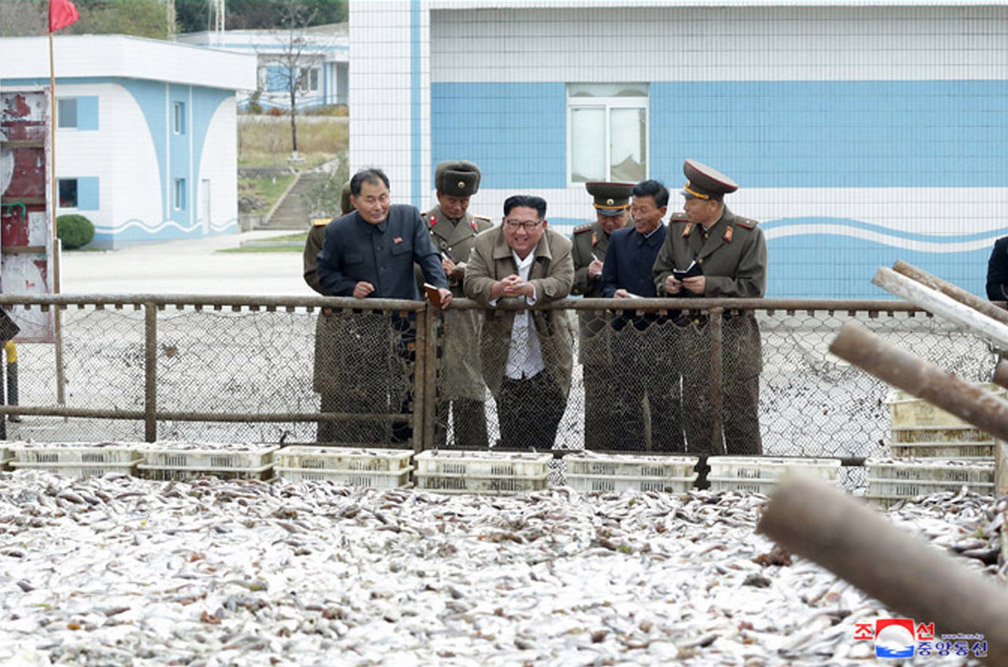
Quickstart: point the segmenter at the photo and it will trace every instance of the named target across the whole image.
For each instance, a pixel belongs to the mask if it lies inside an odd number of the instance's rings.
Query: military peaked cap
[[[610,217],[619,215],[628,207],[631,194],[634,184],[630,183],[608,182],[589,182],[585,184],[588,192],[594,199],[593,204],[598,213]]]
[[[708,166],[690,159],[684,161],[683,170],[687,180],[681,194],[688,198],[697,198],[705,200],[714,199],[720,199],[726,194],[734,192],[739,188],[738,184],[725,175]]]
[[[468,196],[477,193],[481,178],[481,172],[477,165],[468,161],[448,161],[437,164],[435,171],[434,182],[436,190],[442,194],[454,196]]]

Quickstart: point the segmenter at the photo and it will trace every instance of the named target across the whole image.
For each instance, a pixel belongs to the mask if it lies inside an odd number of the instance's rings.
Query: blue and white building
[[[348,101],[349,79],[349,40],[347,23],[340,23],[312,27],[297,31],[281,30],[249,30],[213,31],[183,34],[175,38],[179,42],[256,56],[257,77],[254,89],[242,91],[238,98],[238,106],[243,109],[254,96],[258,104],[264,108],[290,109],[289,90],[291,81],[301,80],[297,96],[298,111],[329,105],[346,105]]]
[[[55,168],[59,201],[57,214],[78,213],[90,219],[97,228],[93,246],[113,247],[140,242],[197,237],[238,231],[236,90],[254,88],[255,57],[147,39],[113,35],[100,36],[56,36],[55,43],[56,107],[52,125],[56,134]],[[31,37],[0,39],[0,87],[7,89],[49,85],[48,39]]]
[[[355,2],[350,4],[350,168],[376,164],[388,170],[395,200],[426,207],[432,199],[433,164],[445,159],[470,159],[482,166],[483,180],[471,208],[498,221],[505,196],[521,191],[546,197],[550,223],[566,228],[593,216],[584,181],[660,179],[676,194],[683,183],[682,160],[696,158],[732,176],[742,188],[726,200],[734,212],[761,220],[769,245],[769,297],[883,298],[889,295],[869,284],[877,268],[901,258],[981,296],[993,240],[1008,233],[1008,7],[998,1],[897,0],[733,2],[699,0],[531,1],[426,0],[414,2]],[[669,210],[679,210],[682,199],[674,193]]]

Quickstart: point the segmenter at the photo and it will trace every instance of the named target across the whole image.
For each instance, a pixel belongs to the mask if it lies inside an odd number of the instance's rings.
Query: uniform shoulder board
[[[582,225],[578,226],[573,229],[573,234],[577,235],[591,230],[594,223],[589,223]]]
[[[740,217],[735,220],[736,224],[746,229],[752,229],[758,225],[758,221],[748,218],[742,218]]]
[[[331,220],[331,218],[314,218],[311,222],[313,227],[326,226]]]
[[[484,217],[486,216],[472,215],[473,219],[476,220],[486,222],[492,222],[490,218]]]
[[[684,212],[675,212],[670,215],[670,223],[684,223],[688,222],[688,215]]]
[[[427,218],[425,217],[429,214],[428,213],[427,211],[423,211],[420,213],[421,217]]]

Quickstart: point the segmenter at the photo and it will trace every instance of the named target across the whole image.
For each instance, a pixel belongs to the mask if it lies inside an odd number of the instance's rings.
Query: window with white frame
[[[173,208],[176,210],[185,210],[187,197],[186,188],[186,179],[182,178],[174,179],[173,196]]]
[[[185,103],[177,101],[173,103],[173,130],[175,134],[185,134],[186,130],[185,129]]]
[[[568,133],[568,163],[569,183],[600,181],[638,182],[648,177],[648,83],[572,83],[567,86]]]
[[[314,67],[310,68],[301,68],[300,87],[302,93],[315,92],[319,91],[319,69]]]

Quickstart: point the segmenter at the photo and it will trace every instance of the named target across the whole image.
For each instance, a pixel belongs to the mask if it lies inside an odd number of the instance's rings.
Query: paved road
[[[163,242],[110,251],[64,252],[62,266],[62,292],[66,294],[121,294],[144,293],[171,294],[315,295],[302,280],[302,256],[300,252],[240,253],[222,253],[218,250],[239,247],[242,240],[257,240],[278,236],[277,232],[259,232],[231,234],[201,239]]]

